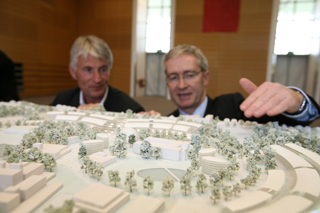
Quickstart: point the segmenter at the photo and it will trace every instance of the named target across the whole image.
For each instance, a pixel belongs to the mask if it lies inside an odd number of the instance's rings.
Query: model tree
[[[125,186],[129,188],[130,192],[132,192],[133,187],[137,186],[137,183],[135,178],[134,177],[135,173],[133,169],[132,171],[127,172],[126,176],[125,185]]]
[[[87,167],[88,173],[92,175],[93,177],[93,172],[96,168],[96,162],[91,160],[90,159],[87,163]]]
[[[233,180],[234,179],[235,171],[233,168],[227,168],[227,171],[226,176],[227,176],[229,180]]]
[[[142,157],[143,158],[147,159],[151,158],[152,153],[151,144],[151,143],[146,140],[145,140],[141,143],[140,150],[140,154]]]
[[[45,135],[45,128],[41,127],[33,129],[33,132],[37,138],[37,141],[40,142],[44,139]]]
[[[131,109],[127,109],[126,112],[127,118],[130,118],[128,119],[132,118],[133,114],[133,111]]]
[[[223,179],[227,177],[228,173],[228,172],[227,168],[222,168],[218,170],[218,174],[219,173],[222,186],[223,186]]]
[[[44,164],[45,169],[49,169],[50,172],[52,172],[52,169],[56,167],[57,163],[56,165],[56,161],[54,157],[47,153],[44,153],[42,158],[41,163]]]
[[[47,208],[43,210],[45,211],[43,212],[48,213],[70,213],[74,212],[73,207],[74,209],[74,201],[72,200],[65,200],[65,201],[61,207],[55,208],[51,205]],[[83,209],[77,209],[76,213],[85,213],[88,212]]]
[[[140,129],[139,133],[140,135],[140,139],[143,140],[146,138],[151,136],[151,132],[149,128],[144,128],[146,129]]]
[[[150,195],[150,191],[152,191],[154,184],[154,182],[151,178],[150,180],[150,176],[147,176],[147,177],[143,179],[143,188],[148,191],[148,195]]]
[[[105,166],[101,164],[97,164],[93,170],[92,172],[92,176],[94,177],[99,181],[101,178],[103,174],[104,167]]]
[[[27,159],[27,151],[26,153],[24,147],[20,145],[16,145],[14,148],[14,151],[12,152],[16,152],[18,155],[19,161],[27,161],[24,159]],[[10,154],[9,158],[11,156]]]
[[[196,157],[197,157],[195,152],[194,149],[192,149],[188,151],[187,154],[188,158],[194,160],[192,159],[196,159]]]
[[[204,191],[208,186],[207,182],[206,184],[206,180],[207,178],[203,175],[205,174],[199,174],[198,177],[198,181],[197,179],[196,186],[197,190],[202,192],[203,194],[204,192]]]
[[[170,130],[169,129],[166,137],[166,139],[172,140],[173,138],[173,132]]]
[[[222,192],[225,197],[225,201],[226,200],[230,197],[232,197],[232,190],[231,186],[223,186],[222,188]]]
[[[62,132],[60,140],[59,139],[59,144],[64,145],[68,145],[69,142],[68,137],[64,132]]]
[[[31,132],[29,133],[28,133],[24,135],[23,136],[21,140],[20,145],[22,145],[24,149],[32,148],[33,144],[39,142],[38,139],[37,135],[35,133]]]
[[[239,171],[240,167],[240,163],[241,162],[237,161],[237,159],[235,155],[231,161],[231,166],[235,171]]]
[[[133,147],[133,143],[137,142],[136,141],[135,135],[134,134],[130,134],[132,135],[129,135],[128,141],[131,147],[132,145]]]
[[[189,167],[188,167],[186,171],[185,176],[187,176],[191,179],[193,179],[196,175],[194,170],[191,166]]]
[[[81,160],[82,164],[81,165],[81,169],[84,169],[85,171],[86,174],[88,170],[88,166],[90,162],[88,161],[91,161],[89,157],[90,156],[84,156]]]
[[[7,159],[7,163],[19,163],[20,161],[20,156],[18,152],[14,151],[12,152],[11,153],[8,157]]]
[[[216,201],[221,199],[221,197],[220,188],[216,187],[213,187],[212,191],[211,189],[211,194],[210,199],[214,200],[214,204],[216,204]]]
[[[175,132],[174,132],[173,136],[173,140],[179,140],[180,138],[180,137],[177,131]]]
[[[78,153],[80,159],[81,158],[82,158],[87,155],[87,150],[85,146],[83,145],[81,145],[81,146]]]
[[[31,162],[41,162],[43,155],[41,150],[36,147],[31,148],[29,151],[26,152],[26,158],[22,160],[24,161]]]
[[[254,157],[252,156],[250,156],[250,157],[246,159],[247,163],[246,168],[249,172],[250,171],[255,167],[256,167],[257,162],[256,161]]]
[[[110,146],[110,148],[109,149],[112,154],[113,155],[117,155],[119,158],[124,157],[122,158],[126,157],[127,153],[127,147],[126,138],[126,134],[122,133],[119,133],[116,137],[114,141],[114,145]]]
[[[155,129],[155,131],[152,137],[159,138],[161,137],[160,132],[158,129]]]
[[[250,184],[249,180],[247,179],[249,178],[243,178],[245,179],[241,179],[240,182],[245,185],[245,189],[248,189],[248,187]]]
[[[15,124],[16,126],[20,126],[21,124],[21,120],[20,119],[16,121]]]
[[[10,128],[11,126],[11,122],[8,120],[5,124],[6,128]]]
[[[64,127],[64,131],[66,134],[66,135],[70,137],[71,136],[75,135],[75,133],[74,128],[70,125],[68,125]]]
[[[3,157],[7,157],[12,153],[14,149],[9,145],[5,145],[4,151],[2,155]]]
[[[154,150],[154,156],[153,154],[154,159],[156,159],[157,160],[162,158],[162,153],[161,155],[162,149],[160,147],[156,147]]]
[[[263,159],[266,167],[265,168],[266,170],[275,169],[277,166],[277,164],[275,159],[276,153],[270,146],[266,146],[262,148],[262,153],[263,151],[264,155]]]
[[[253,167],[253,169],[249,172],[251,173],[257,178],[259,178],[261,174],[261,168],[257,166]]]
[[[191,180],[190,176],[186,175],[184,175],[180,181],[180,189],[184,191],[185,196],[187,196],[188,193],[191,193],[192,186],[191,185]]]
[[[164,129],[161,131],[160,138],[166,138],[167,136],[167,131]]]
[[[163,178],[162,181],[162,191],[168,194],[169,198],[170,197],[170,193],[171,191],[174,187],[174,182],[173,178],[172,178],[168,176],[167,176]]]
[[[220,188],[222,184],[221,177],[218,171],[214,171],[210,174],[209,179],[209,181],[212,186]]]
[[[200,166],[199,160],[198,160],[194,158],[195,159],[192,159],[191,163],[191,167],[195,170],[199,170]]]
[[[275,159],[276,158],[267,158],[265,161],[265,170],[269,170],[276,169],[277,167],[277,163]]]
[[[58,129],[48,129],[45,134],[45,138],[46,142],[53,143],[58,143],[58,140],[59,142],[61,136],[59,135],[61,134]]]
[[[234,184],[232,190],[234,194],[235,197],[237,194],[237,193],[241,193],[242,188],[241,187],[239,183],[235,183],[237,184]]]
[[[238,156],[241,160],[244,156],[247,157],[249,156],[250,150],[246,147],[242,147],[239,151]]]
[[[116,187],[118,182],[122,181],[121,180],[121,178],[119,176],[119,171],[117,170],[114,171],[110,170],[108,172],[109,182],[112,183],[112,182],[114,183],[114,187]]]
[[[183,133],[180,135],[180,140],[184,141],[187,140],[187,134],[185,132],[181,132]]]
[[[199,152],[201,148],[201,140],[200,135],[194,135],[196,134],[192,135],[191,140],[191,145],[193,145],[193,149],[194,149],[196,155],[198,155]]]
[[[51,204],[48,208],[44,209],[44,212],[47,213],[56,213],[60,212],[67,213],[72,213],[73,211],[72,212],[74,205],[74,201],[72,200],[66,200],[63,205],[62,207],[56,208],[54,208]]]

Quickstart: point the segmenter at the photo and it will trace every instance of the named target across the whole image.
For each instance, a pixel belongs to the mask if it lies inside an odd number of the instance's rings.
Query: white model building
[[[33,129],[38,128],[35,126],[14,126],[7,129],[5,129],[4,128],[3,133],[8,134],[13,134],[22,135],[26,134],[30,132],[32,132]]]
[[[57,160],[58,159],[71,152],[71,150],[67,145],[51,144],[34,143],[33,146],[33,147],[37,147],[39,149],[44,153],[48,153],[49,154]],[[29,149],[25,150],[28,151],[28,150]]]
[[[108,154],[104,152],[99,152],[89,155],[89,158],[93,161],[100,164],[104,165],[105,167],[117,161],[117,157],[115,156],[108,156]]]
[[[55,173],[50,173],[44,172],[44,168],[43,164],[35,163],[27,163],[5,164],[1,163],[2,167],[0,170],[0,190],[3,192],[0,192],[0,212],[32,212],[48,199],[60,189],[62,188],[62,183],[57,183],[51,182],[47,184],[47,182],[55,176]]]
[[[85,146],[85,147],[87,151],[87,155],[90,155],[97,152],[103,152],[104,146],[104,142],[105,144],[104,140],[87,140],[82,142],[82,145]]]
[[[109,135],[106,133],[97,133],[96,135],[96,139],[99,140],[103,140],[103,148],[108,148],[109,146]]]
[[[88,187],[73,196],[72,200],[73,199],[75,203],[75,208],[81,208],[89,212],[101,213],[110,212],[114,212],[130,199],[130,193],[124,191],[120,189],[102,184],[97,183],[93,183]]]

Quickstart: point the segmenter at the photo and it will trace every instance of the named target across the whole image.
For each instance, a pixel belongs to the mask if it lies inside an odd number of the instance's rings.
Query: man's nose
[[[183,77],[181,75],[179,79],[178,86],[179,88],[183,88],[187,87],[187,83]]]
[[[93,80],[96,82],[100,82],[102,79],[101,75],[99,71],[100,70],[94,70],[93,75]]]

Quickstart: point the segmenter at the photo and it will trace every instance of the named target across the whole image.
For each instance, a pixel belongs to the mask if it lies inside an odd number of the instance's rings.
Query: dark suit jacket
[[[121,91],[117,89],[112,87],[109,85],[108,93],[107,98],[104,104],[104,106],[107,111],[120,112],[126,112],[127,109],[131,109],[132,111],[138,113],[136,112],[144,111],[144,108],[138,103],[126,94]],[[58,94],[54,100],[50,105],[53,106],[59,104],[77,107],[79,106],[79,101],[80,89],[79,87],[71,89],[67,90],[66,90],[59,93]]]
[[[249,118],[245,117],[243,111],[240,110],[240,104],[244,101],[244,97],[239,93],[235,93],[229,94],[219,96],[212,100],[208,95],[208,102],[206,110],[204,115],[211,114],[215,116],[218,116],[220,120],[224,120],[226,118],[230,119],[234,118],[238,120],[242,119],[243,120],[256,121],[259,123],[266,123],[270,121],[278,121],[280,125],[285,124],[289,126],[303,125],[304,126],[309,125],[312,121],[301,122],[294,119],[292,119],[280,114],[280,115],[270,117],[265,115],[265,116],[258,118],[253,117]],[[320,112],[319,105],[310,97],[309,98],[317,108],[318,112]],[[181,115],[180,114],[178,109],[173,112],[169,115],[177,116]]]
[[[14,64],[11,59],[6,56],[1,50],[0,52],[0,101],[5,101],[16,100],[16,101],[20,100],[19,96],[18,95],[17,84],[15,75]]]

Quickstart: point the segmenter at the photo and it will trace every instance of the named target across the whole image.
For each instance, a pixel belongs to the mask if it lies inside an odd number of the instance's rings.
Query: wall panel
[[[175,46],[183,43],[197,45],[204,53],[207,57],[209,63],[210,77],[210,82],[207,88],[208,94],[212,97],[226,93],[237,92],[247,95],[241,87],[238,82],[241,77],[247,77],[257,84],[260,84],[265,81],[266,75],[268,47],[271,20],[272,6],[272,0],[241,0],[239,28],[238,32],[234,33],[202,33],[203,10],[204,0],[176,0]]]
[[[78,36],[77,27],[77,0],[53,0],[49,1],[39,0],[0,0],[0,49],[6,53],[14,62],[18,62],[23,64],[24,91],[19,95],[22,97],[48,95],[55,95],[60,91],[65,89],[74,87],[76,84],[69,75],[68,71],[69,55],[70,48],[74,39]]]

